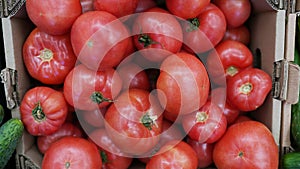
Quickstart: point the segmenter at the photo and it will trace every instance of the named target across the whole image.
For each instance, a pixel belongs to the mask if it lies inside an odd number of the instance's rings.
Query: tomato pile
[[[21,118],[28,132],[37,138],[37,145],[43,156],[42,168],[93,168],[125,169],[137,163],[143,163],[147,169],[170,168],[178,168],[193,169],[214,166],[218,168],[278,168],[278,148],[271,133],[265,125],[247,116],[248,112],[254,111],[262,105],[271,89],[272,83],[271,77],[263,70],[253,67],[253,56],[248,46],[250,40],[250,32],[246,25],[251,13],[251,2],[247,0],[167,0],[163,1],[145,0],[83,0],[61,1],[45,0],[41,3],[33,0],[26,0],[26,7],[28,16],[35,26],[23,44],[23,61],[33,81],[33,87],[26,92],[20,106]]]

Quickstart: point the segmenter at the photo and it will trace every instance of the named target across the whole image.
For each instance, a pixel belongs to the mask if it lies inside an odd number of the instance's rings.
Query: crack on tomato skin
[[[41,122],[45,120],[46,119],[46,115],[44,113],[41,105],[40,102],[38,102],[35,107],[32,111],[32,116],[34,117],[35,121]]]
[[[93,93],[92,94],[90,97],[91,99],[94,103],[101,104],[103,102],[115,102],[112,100],[104,97],[102,93],[96,91]]]
[[[152,126],[155,125],[156,127],[158,126],[156,122],[157,118],[158,119],[157,115],[152,116],[152,114],[151,116],[148,112],[146,113],[142,116],[142,117],[140,121],[147,129],[152,130]]]
[[[246,83],[240,86],[242,87],[239,88],[239,92],[246,95],[250,94],[253,89],[253,87],[252,83],[248,82]]]

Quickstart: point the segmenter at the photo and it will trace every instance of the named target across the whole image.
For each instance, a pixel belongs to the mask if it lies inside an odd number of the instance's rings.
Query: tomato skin
[[[272,81],[271,77],[267,73],[260,69],[254,68],[249,68],[242,71],[233,77],[228,80],[227,89],[227,97],[229,104],[241,111],[245,111],[245,112],[254,110],[261,106],[264,102],[272,87]]]
[[[157,6],[155,0],[139,0],[137,7],[135,11],[135,13],[141,12],[145,12],[147,10]]]
[[[125,56],[125,55],[129,41],[129,34],[127,29],[124,24],[113,15],[107,12],[103,11],[90,11],[84,13],[77,18],[74,23],[71,30],[71,41],[74,52],[80,62],[85,65],[89,68],[93,70],[99,70],[113,67],[118,65]]]
[[[199,142],[189,138],[190,137],[188,137],[186,142],[194,149],[197,155],[198,161],[198,167],[201,168],[205,168],[209,166],[213,163],[213,152],[214,144],[206,143],[199,143]]]
[[[93,143],[85,139],[77,137],[73,137],[67,136],[53,143],[50,147],[46,152],[43,159],[42,164],[42,168],[45,169],[52,169],[54,168],[59,169],[64,168],[68,168],[67,165],[70,168],[78,168],[101,169],[102,163],[101,158],[96,145]]]
[[[85,122],[90,125],[94,127],[100,128],[104,127],[104,122],[105,124],[104,117],[104,116],[106,112],[107,107],[103,107],[103,108],[96,109],[89,111],[80,111],[76,113],[79,113],[79,116],[82,117]]]
[[[49,84],[54,85],[63,83],[65,78],[69,72],[75,65],[77,59],[73,51],[72,46],[70,40],[70,34],[59,35],[61,36],[50,35],[46,33],[41,31],[37,28],[35,28],[26,39],[23,45],[23,60],[27,70],[30,75],[34,78],[45,84]]]
[[[160,151],[150,159],[150,160],[146,165],[146,169],[156,169],[160,168],[167,169],[181,168],[188,169],[197,169],[198,162],[197,159],[197,155],[190,145],[185,142],[181,141],[180,142],[176,141],[170,141],[160,149]]]
[[[197,111],[194,112],[187,115],[184,115],[182,121],[182,125],[184,129],[190,138],[199,142],[200,143],[213,143],[220,139],[225,132],[227,127],[227,123],[225,115],[223,114],[221,109],[216,105],[209,101]]]
[[[120,92],[122,87],[122,81],[117,72],[112,68],[101,71],[94,71],[88,68],[81,64],[75,67],[67,76],[64,83],[64,94],[66,99],[69,104],[73,106],[77,109],[90,111],[96,109],[108,106]]]
[[[248,28],[248,27],[243,24],[244,25],[234,28],[227,28],[227,29],[223,38],[223,40],[233,40],[238,41],[246,45],[249,45],[250,41],[250,32]]]
[[[61,1],[45,0],[41,4],[39,1],[33,0],[27,0],[26,3],[26,10],[29,17],[32,22],[42,31],[52,35],[62,35],[70,31],[72,25],[78,16],[80,16],[82,12],[82,8],[81,5],[80,0],[65,1]]]
[[[180,114],[187,114],[197,110],[201,107],[206,103],[208,97],[210,84],[209,83],[209,79],[205,68],[201,61],[198,60],[194,55],[183,52],[168,56],[161,65],[160,69],[161,71],[157,81],[158,97],[162,106],[170,113],[174,114],[174,118],[175,117]]]
[[[34,136],[40,136],[52,134],[60,128],[64,122],[66,118],[68,113],[67,104],[62,93],[53,89],[48,87],[39,86],[31,89],[26,92],[21,102],[20,109],[21,117],[22,123],[23,121],[25,127],[30,134]]]
[[[279,153],[277,145],[269,129],[263,124],[259,122],[255,121],[246,121],[230,126],[224,136],[217,142],[214,148],[213,155],[213,159],[215,164],[217,168],[222,169],[227,169],[229,168],[234,169],[238,169],[242,168],[245,169],[260,168],[277,169],[279,162]]]
[[[168,10],[173,14],[184,19],[187,19],[194,18],[199,15],[199,14],[210,2],[210,0],[166,0],[166,5]]]
[[[223,13],[218,7],[211,3],[209,3],[197,16],[188,21],[185,21],[183,29],[183,34],[185,45],[184,44],[184,49],[190,52],[198,53],[202,53],[207,51],[211,49],[217,45],[223,38],[225,34],[226,30],[226,19]]]
[[[44,136],[38,136],[37,139],[37,144],[39,151],[43,154],[47,151],[51,144],[60,139],[66,136],[81,137],[83,136],[83,134],[81,130],[71,123],[70,122],[66,122],[54,133],[50,135]]]
[[[123,1],[117,0],[94,0],[93,6],[94,4],[94,9],[100,11],[104,11],[108,12],[112,14],[118,18],[128,15],[133,14],[138,6],[139,0],[121,0]]]
[[[134,37],[134,43],[136,47],[141,53],[145,57],[151,61],[160,62],[164,59],[169,55],[173,53],[176,53],[181,50],[183,37],[181,25],[179,23],[176,18],[167,11],[161,8],[155,7],[150,9],[145,12],[139,14],[134,21],[132,30]]]
[[[113,142],[108,135],[105,129],[104,128],[102,129],[97,129],[90,133],[89,134],[89,140],[95,143],[98,147],[98,149],[101,155],[102,161],[102,169],[127,169],[130,165],[131,164],[133,159],[129,157],[126,157],[120,150]]]
[[[214,0],[213,2],[222,10],[226,18],[228,27],[232,28],[233,27],[238,27],[245,23],[249,17],[251,13],[251,4],[250,0]]]
[[[129,155],[141,155],[149,151],[158,143],[159,139],[159,135],[162,130],[162,113],[163,111],[156,97],[147,91],[140,89],[131,89],[122,92],[117,98],[118,101],[110,105],[105,115],[105,121],[106,119],[105,127],[109,135],[113,141],[121,150]],[[131,145],[135,145],[134,147]]]

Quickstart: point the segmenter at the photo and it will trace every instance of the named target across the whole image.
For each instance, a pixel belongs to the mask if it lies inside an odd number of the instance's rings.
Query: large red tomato
[[[183,52],[169,56],[165,59],[161,65],[160,69],[161,71],[157,81],[158,96],[161,103],[162,107],[165,107],[166,111],[175,115],[175,117],[180,114],[186,114],[191,113],[197,110],[205,104],[207,100],[209,92],[210,85],[208,75],[204,66],[201,61],[197,59],[194,55]]]
[[[61,36],[50,35],[46,33],[41,31],[36,27],[30,34],[27,38],[23,45],[23,60],[27,70],[32,77],[36,79],[45,84],[63,84],[64,80],[67,75],[75,65],[77,59],[73,51],[71,43],[69,34],[59,35]]]
[[[60,139],[66,136],[81,137],[83,136],[83,134],[81,130],[77,127],[71,123],[70,122],[66,122],[54,133],[50,135],[44,136],[38,136],[37,139],[37,144],[39,151],[43,154],[46,152],[51,145],[51,144]]]
[[[40,1],[32,0],[26,0],[26,10],[29,17],[32,22],[42,31],[52,35],[61,35],[66,33],[69,32],[75,20],[81,15],[82,11],[80,0],[63,1],[59,0],[45,0],[41,3]]]
[[[145,12],[147,10],[157,6],[157,5],[155,1],[156,0],[139,0],[137,7],[135,11],[135,13],[141,12]]]
[[[184,42],[184,49],[185,49],[191,52],[198,53],[202,53],[211,49],[215,46],[222,40],[224,35],[226,31],[226,19],[223,13],[218,7],[211,3],[210,3],[196,16],[192,18],[191,18],[184,22],[183,32]]]
[[[96,145],[93,143],[85,139],[77,137],[73,137],[67,136],[53,143],[46,152],[43,158],[42,165],[42,169],[54,169],[52,168],[59,169],[73,168],[84,169],[101,169],[102,165],[102,161]]]
[[[249,17],[251,13],[251,4],[250,0],[214,0],[213,2],[222,10],[226,18],[228,27],[238,27],[245,23]]]
[[[47,87],[34,87],[26,92],[22,100],[20,107],[21,119],[25,126],[25,127],[30,134],[36,136],[49,135],[57,131],[62,125],[64,123],[67,116],[68,112],[67,104],[64,97],[62,93],[51,88]]]
[[[268,74],[264,71],[260,69],[254,68],[250,68],[242,71],[233,77],[229,79],[227,87],[227,94],[228,102],[236,108],[240,110],[241,111],[252,111],[256,109],[261,106],[264,102],[272,87],[272,80],[269,74]]]
[[[139,89],[130,89],[121,93],[119,97],[117,97],[117,101],[112,104],[108,109],[105,115],[105,121],[106,119],[105,127],[109,135],[113,141],[120,149],[122,151],[131,155],[141,155],[149,151],[158,143],[159,139],[159,135],[162,130],[162,113],[163,111],[156,97],[152,94],[145,90]]]
[[[107,106],[112,102],[121,90],[122,86],[122,81],[118,74],[114,69],[110,68],[105,70],[99,71],[95,71],[91,70],[84,66],[85,65],[80,64],[73,69],[67,76],[64,83],[64,94],[66,99],[69,104],[73,106],[77,109],[84,110],[92,110]]]
[[[222,111],[218,106],[213,103],[209,101],[197,111],[194,112],[183,116],[182,123],[184,129],[190,138],[199,142],[200,143],[213,143],[220,139],[225,132],[227,127],[227,123],[226,118]]]
[[[110,13],[103,11],[89,11],[79,16],[74,23],[71,30],[71,41],[74,51],[80,62],[87,66],[89,68],[95,70],[109,68],[113,67],[119,64],[124,57],[126,52],[129,41],[129,34],[127,29],[123,23]]]
[[[94,8],[95,10],[104,11],[108,12],[119,18],[128,15],[133,14],[138,6],[139,0],[94,0],[94,4],[93,2]]]
[[[107,107],[103,107],[103,108],[96,109],[89,111],[79,111],[79,114],[77,110],[77,112],[80,118],[82,118],[85,122],[91,126],[96,128],[100,128],[104,127],[104,122],[105,124],[104,117],[104,116],[106,112]]]
[[[166,5],[168,10],[173,14],[184,19],[187,19],[194,18],[199,15],[199,14],[210,2],[210,0],[166,0]]]
[[[279,164],[279,154],[278,147],[271,133],[267,127],[263,124],[259,122],[255,121],[246,121],[230,126],[224,136],[217,142],[214,148],[213,154],[213,158],[214,162],[218,169],[241,169],[239,168],[248,169],[258,168],[261,169],[277,169]]]
[[[135,46],[139,49],[143,56],[150,60],[159,62],[166,58],[170,54],[179,52],[181,48],[182,44],[183,37],[182,33],[182,29],[179,23],[176,18],[167,11],[161,8],[155,7],[150,9],[145,12],[138,14],[133,24],[132,32],[134,36],[134,40]]]
[[[246,45],[248,45],[250,42],[250,31],[248,27],[247,26],[243,24],[244,25],[234,28],[227,28],[227,29],[223,38],[223,40],[233,40],[238,41]]]
[[[198,164],[197,155],[196,153],[190,145],[185,142],[181,141],[182,142],[174,141],[170,141],[160,149],[160,151],[150,159],[146,166],[146,169],[173,169],[177,168],[192,169],[197,169]]]
[[[97,129],[92,132],[87,134],[89,135],[89,139],[98,146],[99,152],[101,154],[102,162],[102,169],[126,169],[129,167],[133,160],[131,157],[126,157],[120,150],[113,142],[108,135],[105,129]]]

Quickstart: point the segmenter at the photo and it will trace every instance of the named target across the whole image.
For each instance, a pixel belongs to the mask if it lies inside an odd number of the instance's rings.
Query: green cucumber
[[[21,120],[14,118],[12,118],[4,123],[0,128],[0,169],[2,169],[4,168],[14,152],[22,136],[24,128],[24,126]]]
[[[300,152],[293,152],[285,154],[284,154],[282,158],[282,168],[285,169],[299,169],[300,167]]]
[[[4,118],[4,114],[5,115],[3,106],[0,104],[0,124],[1,124]]]

